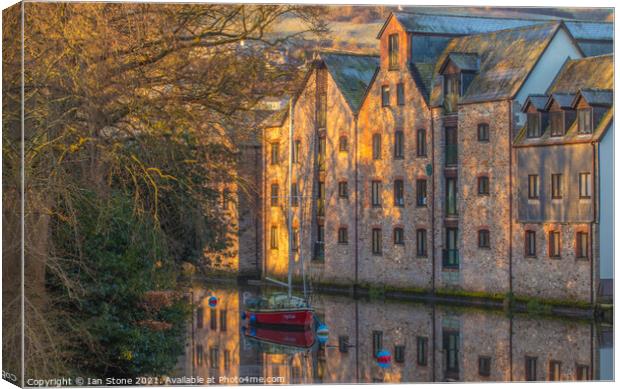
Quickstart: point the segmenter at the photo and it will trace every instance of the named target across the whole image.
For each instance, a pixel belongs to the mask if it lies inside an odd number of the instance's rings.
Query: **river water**
[[[331,295],[312,295],[311,302],[318,320],[327,327],[327,334],[310,331],[287,331],[279,329],[246,328],[242,315],[245,300],[268,292],[258,287],[227,287],[212,284],[194,285],[189,294],[195,305],[194,314],[188,328],[184,354],[180,359],[175,375],[207,384],[268,383],[281,384],[403,382],[481,381],[613,380],[613,329],[610,325],[592,322],[515,314],[511,317],[504,312],[440,305],[428,305],[405,302],[363,300]],[[209,303],[213,296],[218,300],[214,308]]]

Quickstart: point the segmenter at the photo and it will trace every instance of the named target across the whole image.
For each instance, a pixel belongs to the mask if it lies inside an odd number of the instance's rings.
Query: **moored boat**
[[[249,326],[272,326],[295,327],[310,328],[314,322],[314,311],[308,304],[305,299],[294,296],[289,297],[285,294],[280,293],[271,295],[268,299],[261,298],[246,304],[245,318]]]

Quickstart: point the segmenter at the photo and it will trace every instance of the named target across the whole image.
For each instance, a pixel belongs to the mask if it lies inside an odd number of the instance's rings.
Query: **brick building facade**
[[[301,275],[299,256],[304,256],[310,276],[314,281],[433,290],[457,290],[495,294],[513,293],[544,298],[596,301],[596,274],[586,277],[580,272],[523,257],[525,229],[549,229],[546,219],[535,220],[536,226],[523,224],[520,175],[522,161],[518,135],[527,124],[528,96],[544,95],[557,84],[556,76],[570,64],[584,57],[591,48],[584,46],[584,35],[574,36],[577,27],[569,23],[466,17],[397,13],[390,15],[378,36],[380,57],[328,52],[318,53],[300,92],[292,100],[292,107],[267,126],[264,135],[265,163],[264,212],[265,275],[281,275],[287,272],[289,259],[288,239],[294,243],[292,261],[297,276]],[[575,224],[566,227],[566,234],[577,234],[585,227],[596,237],[596,222],[590,217],[585,225]],[[576,89],[601,88],[590,78]],[[290,194],[299,201],[290,214],[286,205]],[[598,256],[593,254],[585,268],[598,269]],[[289,185],[288,150],[293,150],[291,175],[293,185]],[[277,144],[278,162],[273,163],[273,144]],[[576,252],[568,248],[562,252],[572,258]],[[277,234],[276,249],[270,233]],[[292,219],[291,235],[288,231],[288,219]],[[598,253],[596,243],[590,250]],[[561,244],[572,245],[565,238]]]

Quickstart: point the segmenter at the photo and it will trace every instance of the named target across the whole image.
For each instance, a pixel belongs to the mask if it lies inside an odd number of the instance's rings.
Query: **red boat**
[[[262,299],[256,302],[246,309],[245,315],[248,322],[249,326],[277,326],[310,328],[313,323],[314,314],[313,309],[309,307],[305,300],[295,297],[290,298],[286,295],[282,294],[276,294],[267,299]]]
[[[302,348],[309,348],[315,343],[314,333],[311,329],[296,331],[288,331],[270,328],[250,327],[246,329],[246,335],[260,341],[284,346]]]

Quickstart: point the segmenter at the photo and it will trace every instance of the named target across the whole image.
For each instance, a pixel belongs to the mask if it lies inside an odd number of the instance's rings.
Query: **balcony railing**
[[[458,158],[457,160],[458,152],[457,145],[455,144],[446,144],[445,147],[445,162],[446,166],[453,166],[457,165],[457,164]]]
[[[315,242],[314,249],[314,253],[313,260],[319,261],[323,261],[325,256],[325,246],[324,242]]]
[[[443,257],[442,266],[445,268],[458,268],[459,266],[459,258],[458,249],[444,249],[443,252]]]

